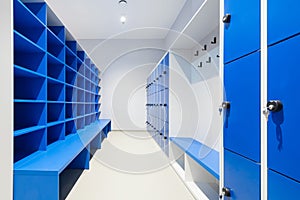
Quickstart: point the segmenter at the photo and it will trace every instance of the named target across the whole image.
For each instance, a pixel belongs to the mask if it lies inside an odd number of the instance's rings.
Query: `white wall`
[[[146,81],[148,76],[165,52],[163,48],[163,42],[160,40],[125,40],[113,39],[111,40],[79,40],[80,44],[85,48],[95,63],[102,70],[101,91],[101,118],[107,118],[112,119],[112,130],[145,130],[146,112],[146,89],[145,91]]]
[[[190,50],[174,49],[170,57],[170,137],[190,137],[195,139],[218,151],[219,151],[219,140],[221,136],[222,128],[222,115],[219,111],[219,107],[222,101],[222,85],[219,76],[219,60],[217,56],[219,52],[218,44],[214,47],[210,47],[207,52],[194,56],[195,49]],[[206,63],[206,62],[210,56],[213,62],[210,63]],[[203,67],[198,67],[198,63],[203,62]],[[209,41],[210,37],[204,39]]]
[[[0,98],[0,118],[1,122],[0,131],[0,177],[1,199],[12,199],[13,171],[13,38],[12,13],[13,1],[4,0],[0,2],[0,16],[1,20],[0,33],[0,53],[0,79],[2,84],[0,84],[1,97]]]

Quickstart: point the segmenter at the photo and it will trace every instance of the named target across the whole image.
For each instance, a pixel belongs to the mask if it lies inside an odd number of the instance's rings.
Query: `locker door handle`
[[[267,107],[268,111],[274,112],[278,112],[282,110],[283,106],[282,102],[279,100],[271,100],[267,102]]]
[[[223,187],[222,190],[222,192],[220,196],[219,196],[221,200],[223,197],[231,197],[230,189],[226,187]]]
[[[228,13],[224,15],[222,19],[223,23],[230,23],[231,19],[231,14]]]

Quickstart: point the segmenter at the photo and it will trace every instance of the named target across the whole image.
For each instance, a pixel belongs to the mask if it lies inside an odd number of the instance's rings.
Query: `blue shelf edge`
[[[19,161],[14,164],[14,175],[23,174],[44,174],[44,173],[57,175],[62,172],[83,149],[94,139],[96,135],[100,133],[111,121],[107,119],[102,119],[96,121],[93,123],[80,130],[79,130],[77,134],[71,134],[66,136],[64,140],[59,140],[55,142],[48,146],[46,151],[38,151],[30,155]]]
[[[175,144],[200,165],[216,178],[219,180],[219,152],[207,146],[192,138],[178,137],[171,137],[169,140]]]

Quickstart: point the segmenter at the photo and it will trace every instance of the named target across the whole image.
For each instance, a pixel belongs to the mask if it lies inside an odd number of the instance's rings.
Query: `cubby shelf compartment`
[[[46,100],[46,78],[43,76],[37,73],[35,73],[25,69],[18,66],[14,66],[14,99],[27,100]]]
[[[85,80],[84,76],[83,76],[79,74],[77,74],[76,79],[76,86],[82,89],[84,89]]]
[[[91,72],[88,66],[85,66],[85,75],[86,79],[91,80]]]
[[[47,97],[48,101],[64,101],[65,99],[65,85],[61,82],[54,80],[56,79],[50,79],[48,76],[47,83]]]
[[[77,117],[79,117],[84,116],[85,112],[84,113],[85,105],[86,104],[81,103],[83,104],[77,104]]]
[[[85,113],[86,115],[92,113],[93,111],[93,104],[90,104],[86,103],[85,106]]]
[[[82,102],[83,104],[85,97],[85,91],[82,89],[78,89],[77,92],[77,102]]]
[[[66,137],[68,135],[77,133],[76,121],[73,119],[71,120],[66,122],[65,129],[65,133]]]
[[[83,128],[84,128],[85,124],[84,117],[78,117],[76,120],[76,126],[77,130],[79,130]]]
[[[70,84],[71,85],[75,85],[76,83],[77,72],[67,66],[66,67],[66,75],[65,79],[66,83]]]
[[[50,77],[64,82],[65,80],[65,75],[64,64],[52,55],[51,54],[47,54],[47,75]]]
[[[78,56],[76,55],[77,51],[77,42],[75,41],[66,41],[66,45],[68,49],[70,49],[75,56]]]
[[[70,49],[66,48],[66,56],[65,60],[67,65],[68,66],[75,70],[77,70],[77,58],[76,56]]]
[[[42,74],[46,74],[46,52],[34,43],[30,41],[19,33],[15,31],[14,32],[14,64],[28,69],[35,72]]]
[[[31,3],[26,6],[21,2],[17,0],[14,0],[14,30],[15,30],[43,49],[45,50],[46,46],[46,28],[44,24],[46,15],[46,7],[45,3],[39,3],[35,5]],[[35,11],[38,15],[38,18],[33,12],[31,11]],[[30,11],[28,7],[32,9]]]
[[[65,28],[62,26],[48,26],[49,30],[58,38],[61,43],[65,44]]]
[[[90,91],[91,91],[91,83],[89,79],[85,78],[85,90]]]
[[[53,122],[57,122],[65,120],[65,108],[64,103],[47,103],[47,122],[49,123]]]
[[[68,102],[77,102],[77,91],[76,87],[70,86],[71,85],[66,85],[66,94],[65,101]]]
[[[46,125],[46,103],[26,102],[14,102],[14,129],[15,131],[32,127],[34,127]]]
[[[14,162],[16,162],[24,158],[37,151],[42,150],[46,150],[46,130],[44,127],[43,129],[37,130],[30,132],[27,134],[25,134],[17,136],[14,137]]]
[[[59,140],[63,140],[65,137],[65,123],[58,123],[60,124],[52,125],[47,127],[47,145],[49,145]]]
[[[86,55],[84,51],[77,51],[77,55],[79,59],[80,59],[83,63],[86,57]]]
[[[64,45],[52,31],[47,30],[47,51],[55,57],[59,59],[60,61],[64,62],[65,60],[65,50]]]
[[[85,76],[85,68],[86,68],[85,64],[78,59],[77,60],[77,69],[78,73],[82,75],[83,76]]]
[[[71,119],[76,117],[77,115],[77,107],[76,103],[66,103],[66,113],[65,118],[67,119]]]

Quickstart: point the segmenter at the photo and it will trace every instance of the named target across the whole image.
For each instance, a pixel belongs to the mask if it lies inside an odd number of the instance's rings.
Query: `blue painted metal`
[[[173,137],[169,140],[175,144],[185,152],[194,160],[211,174],[216,178],[219,179],[219,152],[207,146],[192,138]]]
[[[224,73],[225,93],[226,101],[230,101],[230,108],[225,111],[224,119],[225,117],[224,126],[224,148],[235,152],[257,162],[260,162],[260,53],[254,53],[225,65]]]
[[[277,173],[271,170],[268,170],[268,199],[270,200],[274,200],[293,199],[299,199],[300,183],[287,177]]]
[[[59,174],[68,166],[75,168],[88,168],[89,154],[90,143],[99,136],[102,129],[110,130],[110,120],[106,120],[102,119],[86,127],[78,132],[78,134],[71,134],[66,137],[65,140],[60,140],[48,146],[47,151],[37,151],[19,161],[14,164],[14,198],[23,200],[30,199],[58,199],[59,179]],[[23,194],[32,194],[32,196],[27,196]]]
[[[224,62],[226,63],[233,60],[255,51],[260,48],[260,0],[242,0],[225,0],[224,13],[228,13],[231,14],[231,19],[230,23],[224,25]]]
[[[300,138],[299,131],[299,121],[298,100],[300,99],[299,86],[299,77],[300,71],[299,64],[300,35],[272,46],[268,50],[268,100],[280,100],[283,104],[283,109],[279,112],[271,113],[268,122],[268,167],[274,170],[299,181],[300,181],[300,172],[299,167],[300,161],[299,146],[298,142]]]
[[[290,0],[285,0],[284,2],[279,0],[269,0],[268,3],[268,43],[269,45],[284,39],[293,35],[298,34],[300,33],[300,17],[299,13],[300,1]]]
[[[231,197],[226,199],[235,200],[260,200],[260,165],[257,163],[251,161],[246,158],[229,151],[225,149],[224,154],[224,183],[225,187],[229,188],[231,193]]]

